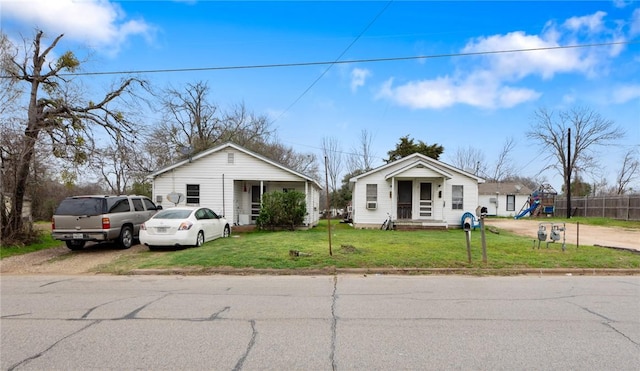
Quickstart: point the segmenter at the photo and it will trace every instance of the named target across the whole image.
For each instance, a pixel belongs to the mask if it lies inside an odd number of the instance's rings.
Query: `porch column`
[[[260,183],[260,193],[259,191],[260,197],[260,202],[262,202],[262,198],[264,190],[264,181],[261,180]]]
[[[395,177],[391,177],[391,189],[390,193],[391,203],[391,208],[390,213],[392,217],[392,219],[397,219],[397,215],[395,215],[397,212],[397,202],[395,196]]]
[[[308,225],[310,225],[310,215],[311,217],[310,208],[311,202],[308,191],[308,181],[305,181],[305,197],[307,210],[307,214],[305,217],[307,226]]]

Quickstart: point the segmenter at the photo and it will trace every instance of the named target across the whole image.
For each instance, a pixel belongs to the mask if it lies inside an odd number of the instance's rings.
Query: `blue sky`
[[[31,1],[0,1],[1,28],[14,40],[31,36],[36,26],[51,36],[64,33],[62,47],[83,55],[93,51],[83,71],[129,71],[227,67],[341,61],[360,61],[352,63],[245,69],[217,69],[188,72],[150,73],[143,75],[159,88],[207,80],[213,100],[224,108],[242,102],[253,112],[270,116],[280,141],[302,152],[320,153],[322,137],[336,137],[345,153],[357,146],[363,128],[373,135],[373,152],[378,156],[378,166],[403,135],[446,148],[441,160],[448,162],[458,149],[471,147],[484,151],[484,160],[492,166],[507,136],[515,139],[516,149],[512,154],[518,175],[545,178],[560,191],[561,180],[552,170],[539,174],[548,164],[547,155],[526,138],[535,109],[566,110],[580,105],[592,108],[627,131],[627,137],[615,146],[601,149],[599,174],[583,176],[591,182],[605,176],[611,185],[626,150],[640,147],[640,3],[635,1],[495,1],[474,1],[272,2],[55,0]],[[459,56],[468,53],[635,41],[637,43],[529,52]],[[144,115],[151,125],[159,120],[152,110]],[[115,78],[87,78],[87,84]],[[398,58],[424,56],[431,58]]]

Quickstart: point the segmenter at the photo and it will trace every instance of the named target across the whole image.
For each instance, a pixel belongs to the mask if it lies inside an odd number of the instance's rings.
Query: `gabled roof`
[[[495,195],[496,193],[505,194],[515,194],[530,195],[532,192],[532,190],[520,183],[514,182],[490,182],[479,185],[478,189],[478,193],[482,195]]]
[[[388,163],[357,176],[351,178],[350,182],[356,182],[360,179],[374,173],[381,172],[390,167],[405,163],[405,164],[402,168],[385,175],[386,179],[397,175],[419,166],[423,166],[428,169],[435,172],[448,179],[452,178],[452,173],[457,173],[473,179],[482,184],[485,180],[481,178],[450,165],[419,153],[415,153],[398,160]]]
[[[147,177],[152,179],[169,171],[180,167],[186,164],[194,162],[220,151],[230,148],[237,150],[271,165],[281,169],[313,183],[319,188],[322,189],[322,187],[316,180],[311,177],[291,169],[268,158],[231,142],[228,142],[201,152],[188,159],[183,160],[158,170],[148,175]]]
[[[422,168],[427,169],[434,173],[447,179],[451,179],[453,176],[449,173],[442,170],[426,162],[421,159],[418,159],[415,161],[386,175],[384,179],[387,179],[401,175],[412,169],[418,168]]]

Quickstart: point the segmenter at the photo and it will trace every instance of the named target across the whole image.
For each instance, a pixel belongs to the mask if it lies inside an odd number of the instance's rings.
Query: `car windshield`
[[[104,198],[86,197],[79,198],[70,198],[63,200],[54,213],[57,215],[99,215],[105,213],[106,209],[106,201]]]
[[[173,210],[170,209],[159,212],[152,218],[157,219],[183,219],[189,217],[189,216],[192,212],[192,210]]]

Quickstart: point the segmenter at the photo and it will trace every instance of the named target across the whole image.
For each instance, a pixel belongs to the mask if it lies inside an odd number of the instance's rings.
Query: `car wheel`
[[[195,247],[201,247],[204,242],[204,235],[203,231],[199,231],[197,237]]]
[[[132,246],[133,242],[133,235],[132,228],[129,226],[124,226],[121,231],[118,241],[119,246],[124,249],[128,249]]]
[[[226,225],[223,231],[223,236],[221,237],[225,238],[230,237],[231,231],[230,232],[230,227],[227,225]]]
[[[69,241],[65,241],[66,245],[70,250],[75,251],[81,250],[84,248],[86,241],[80,240],[71,240]]]

